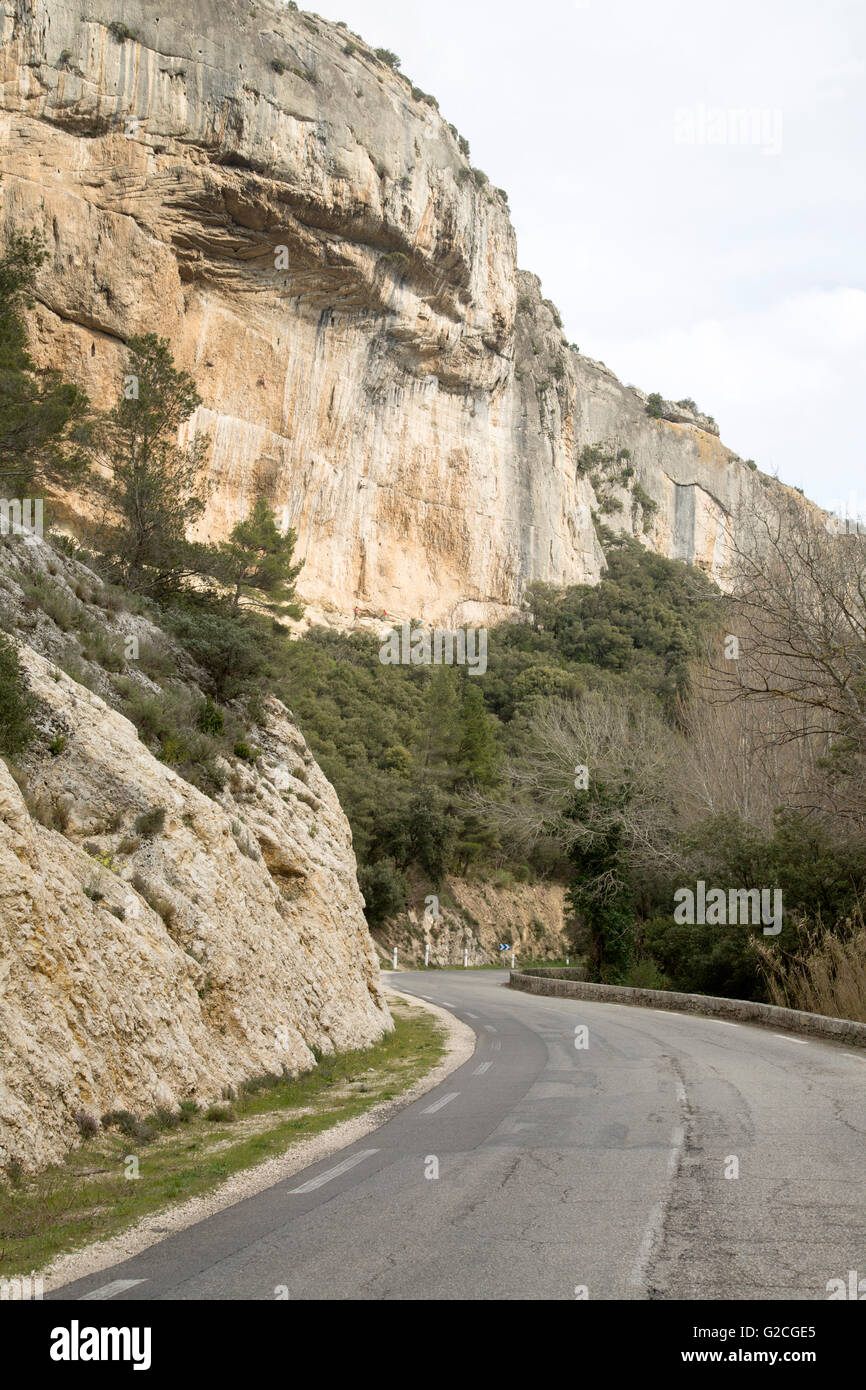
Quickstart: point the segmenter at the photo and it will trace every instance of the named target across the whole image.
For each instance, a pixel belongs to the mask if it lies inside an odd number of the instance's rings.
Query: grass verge
[[[380,1103],[399,1096],[441,1062],[447,1048],[442,1024],[427,1012],[395,999],[389,1000],[396,1030],[372,1048],[318,1058],[318,1068],[295,1078],[266,1076],[251,1080],[220,1104],[203,1111],[187,1105],[180,1113],[161,1111],[142,1122],[119,1111],[112,1123],[69,1153],[63,1161],[10,1183],[0,1183],[0,1277],[37,1271],[60,1255],[124,1231],[144,1217],[177,1202],[208,1193],[235,1173],[291,1151],[300,1141],[360,1115]]]

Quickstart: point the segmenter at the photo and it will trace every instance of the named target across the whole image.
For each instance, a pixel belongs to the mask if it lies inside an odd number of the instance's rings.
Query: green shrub
[[[167,814],[165,808],[152,808],[137,817],[134,823],[134,829],[137,834],[147,839],[151,839],[161,834],[165,827]]]
[[[225,722],[223,713],[214,703],[212,699],[208,696],[200,707],[197,720],[198,727],[201,732],[216,737],[223,735]]]
[[[387,858],[360,869],[358,877],[359,885],[365,900],[368,925],[372,928],[380,926],[406,909],[408,898],[408,888],[405,878],[397,869],[393,859]]]
[[[234,698],[250,689],[267,665],[260,632],[254,622],[243,616],[228,617],[220,614],[180,609],[169,616],[169,623],[174,634],[196,662],[205,670],[213,683],[215,698],[220,701]]]
[[[31,740],[34,731],[31,722],[34,704],[28,690],[15,645],[4,635],[0,634],[0,754],[12,758],[21,754]]]
[[[231,1122],[236,1119],[235,1113],[231,1107],[227,1105],[213,1105],[207,1109],[204,1116],[205,1120],[212,1123],[220,1123]]]
[[[116,40],[121,43],[136,39],[136,34],[123,23],[119,21],[113,21],[107,25],[109,31]]]
[[[154,1130],[145,1122],[126,1110],[118,1110],[104,1113],[102,1117],[102,1125],[104,1129],[115,1128],[128,1137],[135,1139],[143,1143],[149,1143],[154,1137]]]
[[[378,48],[374,50],[375,56],[383,63],[395,71],[400,68],[400,59],[397,54],[392,51],[385,48]]]
[[[647,415],[654,419],[664,419],[664,398],[658,393],[652,393],[648,399],[646,410]]]
[[[86,1139],[94,1137],[99,1131],[99,1122],[94,1116],[83,1110],[77,1110],[73,1117],[82,1139]]]

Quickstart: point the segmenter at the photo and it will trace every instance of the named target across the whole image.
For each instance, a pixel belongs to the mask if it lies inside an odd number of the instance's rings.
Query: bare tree
[[[539,706],[527,724],[524,753],[508,767],[510,793],[506,800],[475,799],[496,821],[504,838],[526,849],[544,841],[554,841],[565,855],[590,848],[616,831],[632,870],[680,867],[681,861],[676,842],[677,806],[681,799],[682,738],[666,724],[651,700],[613,692],[591,692],[574,701],[552,700]],[[583,797],[581,815],[570,813],[582,789],[592,792],[603,788],[606,794]],[[610,886],[600,880],[593,886],[600,895]]]
[[[706,680],[697,682],[697,690],[708,699],[743,703],[753,712],[742,717],[748,727],[747,751],[759,759],[757,767],[750,763],[749,777],[754,780],[768,749],[789,743],[797,745],[802,763],[801,800],[819,810],[831,810],[861,823],[866,819],[863,773],[866,756],[866,540],[862,535],[841,533],[822,512],[792,499],[757,517],[748,540],[730,540],[734,559],[730,636],[739,644],[738,652],[729,639],[725,652],[711,658]],[[766,711],[761,718],[754,712],[762,704]]]

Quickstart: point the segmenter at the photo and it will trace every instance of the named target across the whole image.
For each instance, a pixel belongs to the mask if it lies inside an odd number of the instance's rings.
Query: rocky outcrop
[[[36,706],[37,744],[15,777],[0,758],[0,1169],[13,1158],[28,1168],[60,1155],[78,1136],[76,1115],[123,1109],[144,1113],[191,1098],[207,1103],[251,1076],[315,1066],[314,1053],[369,1046],[392,1027],[380,987],[378,963],[363,913],[349,826],[333,792],[283,705],[268,697],[255,726],[258,760],[223,759],[224,786],[209,797],[151,754],[128,719],[42,652],[62,654],[59,629],[42,611],[18,652]],[[34,575],[50,564],[54,613],[88,571],[61,561],[31,537],[0,546],[4,622],[33,616]],[[125,613],[114,620],[119,630],[151,626]]]
[[[448,878],[440,898],[428,898],[374,934],[382,965],[392,965],[394,947],[398,948],[398,967],[409,969],[426,964],[443,969],[462,966],[465,959],[470,967],[496,964],[509,965],[513,955],[500,952],[500,945],[512,946],[517,961],[565,959],[568,949],[564,885],[551,882],[516,884],[506,874],[499,880]]]
[[[39,228],[51,254],[39,277],[34,354],[77,378],[101,406],[116,397],[122,379],[125,339],[152,330],[170,338],[178,361],[195,375],[205,403],[189,427],[209,435],[210,500],[200,535],[223,538],[261,487],[300,537],[303,595],[319,614],[365,613],[463,623],[512,613],[528,581],[594,582],[605,566],[595,521],[641,536],[647,545],[724,577],[726,528],[747,529],[771,484],[726,450],[706,417],[650,418],[643,395],[564,342],[558,316],[534,277],[520,273],[505,196],[469,165],[465,145],[432,101],[344,28],[264,0],[200,0],[192,12],[144,0],[105,0],[95,9],[79,0],[0,0],[0,198],[4,228]],[[600,497],[581,462],[586,447],[630,453],[631,477]]]

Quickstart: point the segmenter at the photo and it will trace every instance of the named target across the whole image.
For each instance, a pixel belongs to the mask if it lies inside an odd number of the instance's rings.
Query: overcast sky
[[[318,0],[319,13],[398,53],[406,76],[438,98],[443,113],[471,142],[472,162],[509,193],[522,267],[535,272],[562,312],[566,336],[626,381],[674,399],[690,397],[719,421],[726,444],[825,505],[849,503],[866,516],[863,422],[866,415],[866,276],[864,272],[864,176],[866,172],[866,5],[863,0],[655,0],[435,0]],[[736,118],[744,109],[758,114],[743,125]]]

